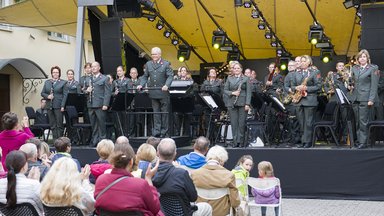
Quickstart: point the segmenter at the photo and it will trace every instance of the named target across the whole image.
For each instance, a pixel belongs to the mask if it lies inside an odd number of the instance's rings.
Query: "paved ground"
[[[308,199],[283,199],[282,204],[282,215],[285,216],[384,216],[384,202],[372,201],[365,201],[343,200],[330,200]],[[260,208],[258,207],[251,207],[251,215],[256,216],[261,215]],[[274,216],[274,210],[270,208],[267,211],[267,216]]]

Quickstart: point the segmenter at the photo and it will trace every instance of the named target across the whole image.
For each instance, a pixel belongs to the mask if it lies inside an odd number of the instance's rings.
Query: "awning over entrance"
[[[43,71],[43,69],[34,62],[30,60],[23,58],[16,58],[12,59],[0,59],[0,70],[6,66],[9,65],[15,68],[22,77],[24,79],[46,79],[48,78],[47,74]]]

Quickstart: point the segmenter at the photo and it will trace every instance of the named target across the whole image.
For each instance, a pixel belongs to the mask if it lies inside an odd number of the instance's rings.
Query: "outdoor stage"
[[[338,148],[329,148],[319,147],[307,149],[291,148],[227,148],[229,155],[229,159],[225,166],[231,170],[242,155],[249,154],[254,158],[255,165],[250,176],[257,177],[257,162],[264,160],[271,161],[274,167],[276,177],[280,178],[284,197],[305,198],[349,199],[368,200],[384,200],[384,148],[380,146],[378,147],[361,150],[344,147]],[[95,148],[72,147],[72,153],[73,157],[78,159],[82,164],[89,163],[98,159]],[[177,156],[189,153],[193,149],[190,147],[180,147],[178,142]],[[191,142],[186,142],[184,146],[188,145]]]

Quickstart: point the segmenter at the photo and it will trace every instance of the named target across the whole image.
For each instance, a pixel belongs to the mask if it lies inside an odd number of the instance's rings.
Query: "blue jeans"
[[[262,216],[265,216],[266,214],[266,212],[267,208],[265,207],[261,207],[261,212]],[[279,216],[279,207],[275,207],[274,210],[275,208],[275,216]]]

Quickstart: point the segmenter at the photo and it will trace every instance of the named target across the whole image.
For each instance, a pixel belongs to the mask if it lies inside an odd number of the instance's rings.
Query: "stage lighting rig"
[[[245,1],[243,5],[244,5],[244,8],[251,8],[252,4],[250,1]]]
[[[226,33],[223,31],[219,29],[219,30],[213,32],[212,41],[212,45],[214,49],[218,49],[224,45],[226,41],[227,37]]]
[[[266,28],[265,33],[265,35],[264,35],[266,39],[271,39],[272,38],[272,34],[270,30],[268,29],[270,28]]]
[[[184,44],[182,44],[178,46],[177,59],[181,62],[185,62],[183,61],[189,60],[191,51],[190,47]]]
[[[310,31],[308,33],[308,41],[313,45],[315,45],[322,40],[323,36],[324,33],[323,28],[320,24],[316,23],[310,26]]]
[[[164,28],[164,24],[163,21],[159,20],[156,25],[156,27],[158,30],[162,30]]]
[[[170,0],[171,2],[177,10],[178,10],[183,7],[183,3],[179,0]]]
[[[258,27],[260,30],[264,30],[266,27],[265,22],[261,19],[260,21],[259,19]]]
[[[239,7],[243,6],[243,0],[234,0],[234,3],[235,7]]]
[[[233,52],[228,52],[227,56],[227,60],[228,62],[231,61],[239,61],[240,59],[240,54],[239,52],[231,51]]]
[[[166,29],[163,34],[165,36],[163,37],[169,38],[171,36],[172,32],[168,29]]]
[[[153,2],[150,0],[137,0],[138,3],[149,9],[153,9],[154,7],[154,2]]]
[[[273,47],[278,47],[279,45],[279,41],[274,37],[272,37],[271,40],[270,45]]]
[[[179,38],[178,38],[175,36],[174,36],[171,41],[171,43],[175,46],[179,44]]]
[[[280,70],[283,71],[287,70],[287,68],[288,64],[291,59],[291,55],[288,53],[282,53],[281,57],[279,59]]]
[[[252,9],[251,16],[253,19],[256,19],[260,17],[260,14],[258,10],[256,9]]]
[[[322,48],[320,52],[320,56],[321,60],[325,63],[327,63],[331,61],[332,61],[332,59],[334,52],[333,47],[328,47],[330,48]]]

